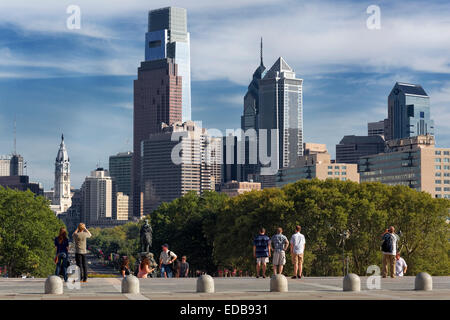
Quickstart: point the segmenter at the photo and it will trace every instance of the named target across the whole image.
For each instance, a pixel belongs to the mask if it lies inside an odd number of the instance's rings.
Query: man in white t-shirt
[[[399,252],[397,252],[396,255],[396,263],[395,268],[396,276],[403,277],[407,270],[407,265],[404,259],[401,257]]]
[[[301,279],[302,277],[303,256],[304,256],[305,243],[306,243],[304,235],[300,233],[302,227],[298,225],[296,227],[296,233],[293,234],[290,241],[291,247],[291,252],[292,260],[294,267],[294,275],[291,279]]]

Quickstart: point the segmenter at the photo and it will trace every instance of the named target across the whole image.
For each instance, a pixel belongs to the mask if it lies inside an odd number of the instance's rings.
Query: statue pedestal
[[[150,263],[149,267],[151,268],[157,268],[158,265],[154,257],[154,254],[150,252],[141,252],[138,254],[138,258],[135,265],[136,274],[139,269],[139,265],[144,258],[148,258]],[[149,274],[150,277],[156,277],[156,269],[155,270],[153,273]]]

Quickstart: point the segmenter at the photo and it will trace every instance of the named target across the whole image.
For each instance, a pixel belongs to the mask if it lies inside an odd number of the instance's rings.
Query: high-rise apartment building
[[[161,133],[151,134],[148,139],[142,142],[142,173],[143,207],[144,214],[148,214],[155,209],[163,202],[169,202],[191,191],[195,191],[199,194],[207,190],[214,190],[211,165],[218,154],[213,152],[216,143],[208,144],[207,131],[191,121],[177,123],[170,126],[164,126]]]
[[[122,152],[109,157],[109,174],[113,179],[116,186],[116,192],[121,192],[125,195],[129,196],[132,194],[131,189],[132,160],[133,152]]]
[[[148,18],[148,31],[146,35],[145,61],[153,61],[168,58],[172,58],[178,66],[178,74],[182,79],[182,117],[181,121],[191,120],[191,92],[190,57],[190,36],[187,26],[187,11],[183,8],[171,7],[161,8],[162,9],[150,10]]]
[[[284,59],[280,57],[259,82],[259,101],[258,130],[267,129],[267,135],[263,135],[259,132],[258,140],[265,139],[268,145],[267,154],[271,156],[279,169],[296,165],[297,158],[303,155],[303,109],[302,88],[303,80],[298,78],[292,68],[288,65]],[[275,155],[271,155],[271,129],[277,130],[278,134],[278,140],[273,142],[277,144],[278,153]]]
[[[351,163],[358,164],[360,157],[369,155],[376,154],[383,152],[385,147],[385,141],[382,135],[363,136],[347,135],[349,136],[344,136],[340,143],[336,145],[336,162],[341,163]]]
[[[95,169],[97,170],[92,171],[90,176],[85,178],[85,180],[81,188],[82,196],[82,214],[81,221],[86,221],[87,224],[94,224],[101,220],[109,219],[113,219],[113,198],[112,179],[107,171],[102,168]]]
[[[331,157],[326,148],[326,145],[322,144],[304,143],[304,156],[299,157],[294,167],[288,167],[280,169],[275,182],[277,187],[281,187],[287,184],[296,182],[297,180],[318,178],[322,180],[329,179],[334,179],[344,181],[350,181],[359,182],[359,175],[357,171],[357,164],[343,163],[336,163],[330,159]]]
[[[396,82],[388,98],[388,120],[389,132],[386,133],[386,140],[400,139],[422,135],[434,135],[434,122],[431,118],[430,113],[430,101],[429,97],[425,91],[420,85]]]

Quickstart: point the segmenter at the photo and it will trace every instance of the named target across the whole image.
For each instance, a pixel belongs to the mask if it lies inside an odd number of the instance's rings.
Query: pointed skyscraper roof
[[[294,72],[293,70],[282,57],[279,57],[278,59],[266,74],[264,78],[272,78],[277,76],[277,71],[278,73],[287,72]]]

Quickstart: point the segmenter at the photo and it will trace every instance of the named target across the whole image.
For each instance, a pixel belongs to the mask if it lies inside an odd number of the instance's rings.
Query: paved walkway
[[[16,279],[0,278],[0,300],[18,299],[49,300],[55,299],[110,300],[133,300],[138,299],[163,300],[199,300],[214,299],[237,300],[264,300],[268,299],[297,300],[336,299],[340,300],[359,299],[387,299],[391,300],[430,299],[450,300],[450,277],[433,277],[433,291],[429,292],[421,291],[414,291],[414,277],[407,277],[392,279],[382,279],[380,290],[368,290],[366,284],[367,277],[361,277],[361,292],[342,292],[342,278],[336,277],[313,277],[300,280],[288,279],[289,293],[269,293],[269,279],[241,278],[214,278],[216,292],[212,294],[202,294],[196,293],[196,278],[176,279],[164,279],[158,278],[140,279],[140,295],[126,295],[121,293],[121,278],[90,278],[88,283],[82,284],[81,289],[68,290],[65,286],[63,295],[44,295],[44,279]]]

